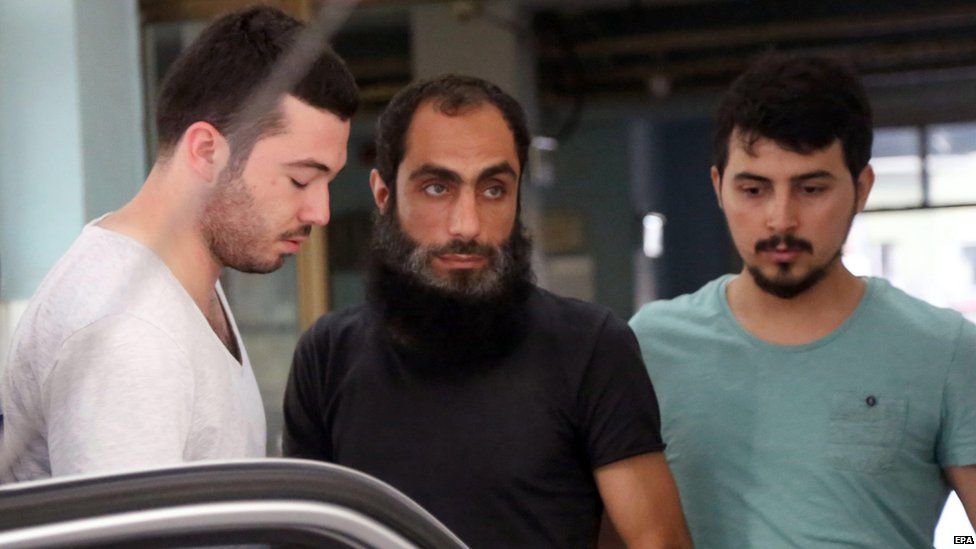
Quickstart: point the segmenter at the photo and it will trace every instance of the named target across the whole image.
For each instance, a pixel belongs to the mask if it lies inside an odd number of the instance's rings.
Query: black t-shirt
[[[285,428],[284,449],[287,456],[329,461],[366,472],[394,486],[419,503],[472,547],[585,547],[594,545],[603,508],[593,475],[595,468],[632,456],[662,450],[657,401],[634,336],[628,326],[605,308],[534,289],[528,300],[528,332],[512,353],[481,369],[458,365],[454,375],[432,375],[428,369],[411,367],[393,348],[375,310],[365,304],[325,316],[303,335],[296,350],[284,402]]]

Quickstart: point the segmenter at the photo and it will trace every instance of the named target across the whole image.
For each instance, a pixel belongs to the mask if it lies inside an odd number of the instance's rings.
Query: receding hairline
[[[403,157],[405,157],[409,148],[410,135],[418,115],[422,110],[429,107],[434,113],[453,118],[467,115],[486,108],[493,111],[508,130],[512,143],[512,149],[517,159],[519,155],[518,145],[515,132],[502,110],[488,98],[475,102],[465,103],[454,108],[446,110],[442,108],[443,101],[438,101],[439,97],[433,97],[422,100],[413,111],[403,136]],[[523,166],[518,166],[520,178]]]

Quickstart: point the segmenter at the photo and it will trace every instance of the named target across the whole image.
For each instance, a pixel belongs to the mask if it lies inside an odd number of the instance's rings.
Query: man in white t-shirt
[[[290,52],[304,26],[278,10],[260,6],[230,14],[214,22],[174,62],[161,88],[157,117],[159,155],[140,192],[125,206],[90,223],[41,283],[18,326],[0,388],[4,425],[0,446],[0,481],[14,481],[69,474],[140,468],[207,459],[264,456],[265,420],[255,379],[218,281],[223,267],[264,274],[280,267],[286,255],[296,253],[313,226],[328,223],[328,184],[345,164],[350,118],[359,105],[355,81],[341,60],[325,46],[308,71],[280,71],[275,64],[297,59]]]

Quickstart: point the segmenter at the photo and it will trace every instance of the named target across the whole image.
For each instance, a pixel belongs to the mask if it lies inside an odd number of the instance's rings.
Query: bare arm
[[[608,515],[628,548],[634,549],[667,548],[691,548],[691,542],[681,507],[678,491],[662,452],[655,452],[624,459],[598,468],[595,472],[596,481]]]
[[[945,469],[946,476],[950,484],[956,492],[966,511],[968,517],[971,524],[976,528],[976,465],[969,465],[967,466],[950,466]]]

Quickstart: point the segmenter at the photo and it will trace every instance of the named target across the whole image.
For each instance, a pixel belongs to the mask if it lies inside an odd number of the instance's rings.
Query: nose
[[[480,222],[476,195],[473,189],[464,188],[458,195],[451,208],[449,227],[450,236],[453,238],[467,241],[476,238],[480,231]]]
[[[767,229],[774,234],[780,234],[794,232],[798,225],[797,208],[796,202],[789,193],[779,193],[770,199],[767,205],[766,218]]]
[[[327,183],[311,184],[302,197],[302,202],[298,216],[299,221],[304,224],[323,226],[327,224],[330,218],[329,201],[329,193]]]

